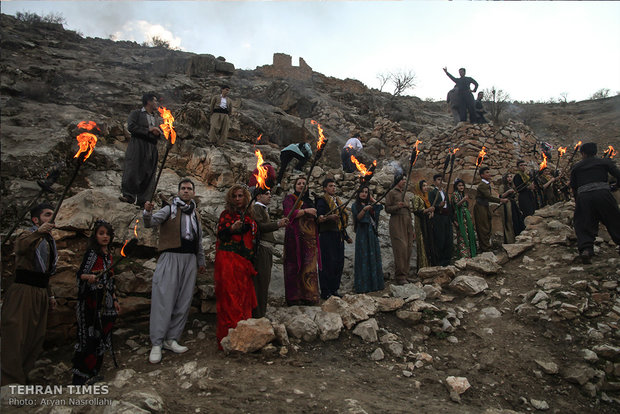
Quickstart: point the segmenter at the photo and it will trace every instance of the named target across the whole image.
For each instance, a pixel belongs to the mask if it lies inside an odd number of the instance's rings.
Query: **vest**
[[[181,215],[183,214],[181,210],[177,208],[177,214],[174,219],[168,219],[160,225],[160,233],[158,247],[158,252],[176,250],[181,253],[183,251],[177,250],[183,248],[184,252],[190,253],[197,253],[198,245],[198,238],[201,237],[201,219],[197,209],[194,209],[198,225],[198,233],[193,241],[181,240]],[[192,246],[191,251],[184,251],[191,247]]]

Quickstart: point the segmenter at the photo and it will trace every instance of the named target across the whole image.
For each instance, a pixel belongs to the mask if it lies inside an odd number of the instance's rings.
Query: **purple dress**
[[[318,236],[317,227],[314,217],[304,215],[300,218],[293,218],[296,213],[292,213],[290,224],[286,227],[284,245],[284,274],[286,302],[290,305],[302,305],[317,304],[319,300],[318,272],[317,266],[319,258]],[[286,217],[292,209],[298,197],[294,194],[289,194],[283,201],[283,213]],[[305,199],[301,208],[314,208]]]

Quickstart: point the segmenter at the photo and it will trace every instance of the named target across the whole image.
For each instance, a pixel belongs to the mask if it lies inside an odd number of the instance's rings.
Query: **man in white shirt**
[[[358,158],[363,148],[363,146],[360,140],[360,133],[355,133],[345,144],[341,152],[341,158],[342,162],[343,170],[348,173],[355,172],[356,168],[354,163],[350,160],[352,155]]]
[[[209,142],[218,146],[220,146],[225,143],[227,138],[230,122],[229,118],[232,113],[233,106],[231,99],[228,95],[230,91],[230,87],[227,85],[222,85],[221,90],[221,94],[212,97],[209,108],[211,113],[209,137]]]

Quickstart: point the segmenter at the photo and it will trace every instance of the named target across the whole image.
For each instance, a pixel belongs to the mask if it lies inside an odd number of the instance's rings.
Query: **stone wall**
[[[273,64],[257,67],[257,69],[264,77],[278,78],[282,78],[298,80],[307,80],[311,79],[313,72],[311,67],[307,64],[303,58],[299,57],[299,66],[292,66],[292,57],[289,55],[281,53],[274,53],[273,58]]]

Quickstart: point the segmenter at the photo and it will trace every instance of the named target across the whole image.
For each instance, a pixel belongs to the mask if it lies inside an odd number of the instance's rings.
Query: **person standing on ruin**
[[[254,284],[257,301],[257,306],[252,313],[252,318],[260,318],[265,316],[267,304],[269,287],[271,276],[273,256],[273,245],[276,241],[273,233],[277,230],[288,225],[289,219],[285,217],[275,221],[271,220],[269,216],[268,207],[272,199],[271,191],[267,190],[268,191],[259,193],[256,197],[256,201],[252,208],[254,219],[258,226],[258,232],[256,252],[254,259],[254,264],[257,274],[254,279]],[[260,191],[260,189],[255,189],[255,191]]]
[[[355,172],[356,168],[355,164],[351,161],[351,156],[358,158],[363,148],[359,133],[355,133],[351,138],[347,140],[341,151],[341,158],[343,171],[349,173]]]
[[[49,221],[53,215],[53,206],[48,203],[41,203],[30,211],[33,226],[18,236],[15,243],[15,280],[6,293],[2,307],[1,332],[1,386],[9,384],[27,384],[28,374],[34,367],[35,362],[42,350],[47,326],[48,310],[56,308],[56,301],[49,284],[49,279],[55,273],[58,258],[56,244],[51,234],[54,224]]]
[[[459,95],[458,91],[460,91],[456,85],[447,93],[447,103],[453,118],[454,125],[457,125],[461,121],[459,105]]]
[[[465,76],[466,72],[466,68],[460,68],[459,73],[460,77],[456,78],[449,73],[445,66],[443,69],[447,76],[455,83],[458,88],[460,122],[467,122],[467,115],[469,112],[470,122],[474,124],[477,120],[475,105],[475,100],[473,94],[477,91],[478,83],[473,78]],[[470,89],[470,84],[474,84],[474,89]]]
[[[477,99],[475,103],[475,107],[477,119],[476,122],[480,124],[484,124],[488,122],[484,116],[485,113],[487,112],[484,107],[482,100],[484,97],[484,92],[480,91],[482,92],[478,92]]]
[[[428,195],[429,201],[435,208],[432,220],[434,251],[436,254],[436,262],[431,265],[445,266],[449,265],[452,257],[453,249],[453,230],[451,217],[452,213],[447,195],[443,189],[442,174],[435,174],[433,177],[433,183],[434,187],[430,190]]]
[[[149,200],[156,174],[158,159],[157,143],[163,133],[159,126],[161,122],[157,111],[158,105],[157,96],[153,93],[145,93],[142,98],[143,107],[130,113],[127,123],[128,131],[132,134],[125,155],[124,167],[122,179],[120,200],[132,204],[136,204],[141,207]]]
[[[226,142],[230,125],[230,117],[233,112],[233,106],[231,98],[229,97],[230,87],[227,85],[221,85],[221,93],[212,97],[209,107],[209,111],[211,112],[209,138],[209,142],[218,146],[222,146]]]
[[[474,218],[479,245],[478,251],[483,252],[491,251],[491,237],[492,233],[491,220],[491,211],[489,205],[490,202],[500,203],[504,204],[510,201],[506,198],[500,198],[496,197],[491,194],[491,185],[490,181],[491,175],[489,167],[482,167],[480,170],[481,183],[477,186],[476,201],[474,208]]]
[[[185,353],[189,348],[178,344],[188,316],[194,289],[197,271],[205,273],[205,258],[202,242],[202,223],[194,201],[195,191],[194,183],[188,178],[184,178],[178,185],[178,194],[170,204],[152,214],[154,204],[149,201],[145,203],[143,214],[145,228],[160,226],[158,249],[161,253],[153,276],[152,287],[150,321],[149,329],[152,347],[148,362],[159,363],[162,357],[162,347],[175,353]]]
[[[321,296],[322,299],[327,299],[331,296],[340,296],[338,291],[340,287],[341,279],[344,267],[344,242],[351,243],[353,242],[347,234],[346,229],[349,217],[345,208],[340,208],[342,202],[336,195],[337,186],[334,179],[330,178],[326,178],[322,183],[324,195],[316,200],[316,205],[319,227],[319,241],[321,252],[321,259],[322,267],[319,271],[319,281]],[[329,211],[333,212],[328,215]]]
[[[394,189],[387,194],[385,211],[390,215],[389,226],[389,230],[393,253],[395,272],[395,283],[401,285],[407,283],[410,269],[410,262],[413,250],[413,246],[415,238],[411,212],[409,208],[411,204],[404,194],[406,182],[405,177],[402,177]]]
[[[517,166],[519,170],[514,176],[513,180],[514,186],[518,192],[518,204],[524,218],[533,215],[537,206],[536,198],[534,192],[536,189],[533,179],[533,174],[528,174],[527,170],[527,166],[524,160],[517,160]]]
[[[584,264],[589,264],[594,254],[593,248],[595,239],[598,233],[599,221],[604,224],[613,241],[620,247],[620,209],[617,201],[611,193],[607,175],[611,175],[620,181],[620,170],[611,158],[596,158],[597,148],[596,143],[591,142],[581,145],[579,150],[583,159],[572,167],[570,175],[570,186],[573,191],[576,201],[574,215],[574,224],[580,256]]]

